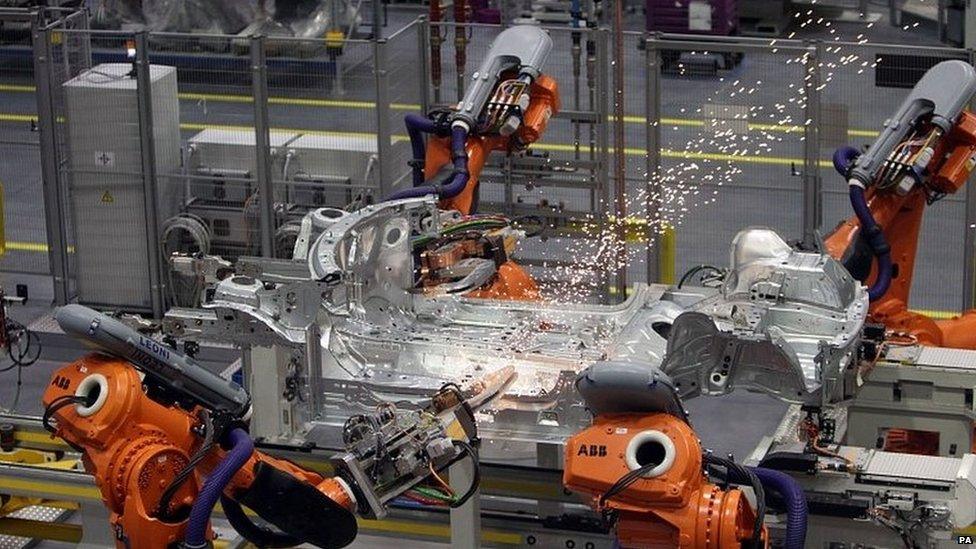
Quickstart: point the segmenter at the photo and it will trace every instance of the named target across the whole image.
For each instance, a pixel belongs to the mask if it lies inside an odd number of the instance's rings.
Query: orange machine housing
[[[202,484],[202,478],[218,464],[225,454],[217,445],[196,468],[196,473],[173,496],[168,514],[156,512],[164,490],[202,444],[202,438],[191,431],[202,423],[193,413],[158,403],[146,396],[139,373],[126,361],[100,354],[91,354],[56,371],[43,397],[45,407],[63,396],[74,395],[83,381],[90,378],[104,380],[93,396],[107,391],[97,408],[72,405],[54,413],[58,423],[57,435],[83,450],[83,465],[94,476],[110,515],[119,548],[163,549],[183,539],[187,512]],[[324,479],[317,474],[255,451],[226,488],[225,493],[232,498],[253,484],[256,464],[263,462],[313,485],[325,495],[352,512],[354,505],[344,487],[334,479]]]
[[[498,267],[496,278],[487,286],[465,293],[466,297],[481,299],[490,299],[524,301],[536,301],[541,299],[540,289],[535,281],[524,268],[510,260]]]
[[[508,136],[496,135],[470,135],[467,141],[469,179],[464,190],[455,197],[441,201],[440,208],[459,211],[463,215],[468,215],[472,213],[478,183],[488,155],[493,151],[503,151],[507,153],[525,148],[538,140],[545,131],[551,117],[560,110],[560,102],[557,82],[549,75],[540,75],[530,86],[530,103],[523,115],[523,121],[514,134]],[[450,137],[434,137],[429,140],[425,161],[425,179],[430,180],[446,165],[452,162],[451,141]]]
[[[529,91],[531,100],[523,115],[523,122],[514,134],[507,136],[497,135],[470,135],[466,144],[469,178],[465,187],[457,196],[442,201],[439,205],[442,209],[459,211],[462,215],[470,215],[473,211],[481,173],[490,153],[494,151],[511,152],[524,149],[539,139],[545,131],[552,116],[560,110],[560,102],[557,82],[549,75],[540,75],[532,84]],[[470,297],[490,299],[525,300],[537,300],[541,297],[539,287],[524,268],[511,261],[500,266],[494,281],[489,286],[466,294]],[[425,179],[430,180],[443,168],[453,162],[450,137],[433,137],[429,140],[425,161]]]
[[[685,548],[712,549],[741,549],[742,543],[752,538],[756,514],[739,489],[726,490],[709,482],[703,473],[702,454],[697,436],[687,423],[670,414],[658,413],[649,415],[623,414],[597,417],[592,426],[570,438],[567,443],[563,483],[569,489],[591,495],[594,508],[600,512],[614,511],[616,515],[616,531],[621,547],[628,549],[662,549]],[[625,490],[601,503],[601,496],[632,469],[625,460],[631,441],[640,433],[663,433],[673,444],[674,460],[669,469],[652,478],[639,478]],[[641,465],[642,454],[655,455],[638,447],[635,454],[637,463]]]
[[[884,296],[871,303],[870,314],[873,321],[882,323],[890,330],[911,335],[923,344],[976,350],[976,310],[970,310],[955,318],[944,320],[936,320],[908,309],[909,298],[917,253],[922,219],[926,205],[926,190],[917,184],[904,196],[893,190],[879,190],[870,186],[867,192],[868,205],[876,221],[881,227],[890,248],[895,270],[890,288]],[[967,181],[976,164],[976,115],[966,111],[938,146],[928,169],[930,191],[950,194],[959,190]],[[836,259],[843,261],[853,252],[860,227],[855,215],[839,224],[825,240],[828,253]],[[872,262],[866,283],[870,285],[876,277],[876,262]]]

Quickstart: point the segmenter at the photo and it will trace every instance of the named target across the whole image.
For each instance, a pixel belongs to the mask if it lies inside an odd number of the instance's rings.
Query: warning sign
[[[106,190],[103,194],[101,198],[101,202],[107,204],[115,203],[114,202],[114,198],[110,192]]]

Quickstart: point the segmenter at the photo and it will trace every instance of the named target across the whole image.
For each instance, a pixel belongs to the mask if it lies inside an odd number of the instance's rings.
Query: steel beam
[[[820,139],[819,126],[821,122],[821,78],[820,61],[823,57],[823,43],[815,42],[808,46],[806,55],[804,89],[805,87],[804,134],[804,163],[802,176],[803,210],[802,214],[803,224],[803,244],[808,249],[815,249],[819,238],[818,234],[822,221],[822,201],[820,167]]]
[[[646,124],[645,128],[646,150],[645,197],[647,229],[646,283],[661,282],[660,261],[660,254],[658,234],[665,228],[660,217],[660,206],[662,194],[662,183],[659,178],[661,158],[660,154],[661,142],[660,128],[661,106],[661,59],[658,38],[649,36],[645,40],[645,110]]]
[[[268,87],[265,36],[251,36],[250,49],[252,88],[254,111],[256,176],[258,189],[259,217],[261,252],[262,257],[275,257],[274,245],[275,220],[274,205],[274,185],[271,166],[270,125],[268,107]]]
[[[48,248],[49,268],[52,277],[55,305],[65,305],[70,297],[70,281],[68,269],[67,238],[65,222],[67,217],[66,213],[64,184],[59,166],[59,152],[57,143],[54,105],[51,72],[51,31],[44,29],[44,20],[40,13],[36,11],[31,22],[33,59],[37,102],[43,200],[45,211],[45,225]]]
[[[373,42],[374,54],[374,70],[376,101],[377,145],[377,153],[378,159],[377,165],[378,190],[381,197],[390,196],[394,182],[391,161],[391,148],[390,105],[388,58],[388,43],[386,39],[380,39]]]
[[[149,57],[148,33],[144,31],[135,34],[136,56],[135,64],[137,85],[137,101],[142,165],[143,193],[145,217],[147,253],[148,259],[152,313],[154,318],[159,319],[163,316],[165,307],[162,268],[163,263],[161,254],[159,233],[157,181],[154,134],[151,67]]]

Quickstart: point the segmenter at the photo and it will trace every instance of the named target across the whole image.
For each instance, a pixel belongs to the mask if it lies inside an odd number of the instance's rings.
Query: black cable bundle
[[[18,407],[21,394],[23,369],[32,365],[39,359],[42,347],[38,336],[23,324],[4,315],[0,315],[3,321],[2,329],[4,330],[6,344],[4,348],[11,361],[10,365],[0,368],[0,374],[17,368],[17,379],[16,390],[13,402],[8,410],[13,411]]]
[[[209,413],[205,410],[200,411],[200,418],[202,422],[204,431],[203,435],[204,439],[200,447],[197,451],[190,459],[185,467],[177,474],[164,491],[160,499],[156,509],[156,517],[169,518],[169,508],[172,498],[191,475],[196,467],[206,456],[216,443],[213,422]]]
[[[756,518],[752,540],[752,547],[762,547],[762,531],[766,509],[765,494],[761,481],[754,473],[747,468],[729,459],[710,454],[704,454],[704,460],[707,466],[720,467],[725,469],[725,480],[729,483],[743,485],[749,485],[753,489],[756,499]]]
[[[471,459],[473,466],[473,476],[471,484],[469,488],[465,493],[450,504],[450,507],[457,508],[465,504],[476,492],[480,485],[481,476],[480,473],[480,464],[477,452],[472,445],[465,441],[461,440],[453,440],[454,445],[460,446],[466,455]]]

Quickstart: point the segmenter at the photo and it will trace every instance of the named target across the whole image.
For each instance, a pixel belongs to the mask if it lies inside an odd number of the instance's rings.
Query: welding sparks
[[[864,31],[873,27],[873,22],[858,24],[851,32],[809,10],[795,14],[795,28],[827,36],[818,46],[806,45],[802,51],[780,39],[769,40],[769,54],[747,54],[743,64],[751,69],[794,73],[795,77],[784,89],[773,89],[762,80],[718,76],[710,81],[695,73],[695,61],[715,55],[705,51],[691,51],[674,61],[667,74],[681,91],[681,83],[704,81],[718,84],[699,107],[676,106],[680,123],[648,124],[647,131],[659,125],[662,131],[662,160],[658,174],[643,173],[638,181],[628,181],[626,199],[628,216],[622,219],[602,214],[589,214],[576,222],[584,228],[585,238],[557,238],[541,248],[546,264],[562,283],[549,296],[555,301],[578,302],[590,300],[604,290],[615,271],[645,262],[645,247],[629,245],[626,240],[644,242],[648,234],[662,234],[665,230],[681,226],[690,214],[717,202],[721,188],[743,182],[746,176],[739,159],[772,156],[776,150],[794,150],[797,157],[812,124],[807,112],[808,95],[821,95],[837,82],[839,73],[849,78],[877,68],[880,59],[874,53],[858,47],[869,43]],[[596,212],[614,212],[609,190],[594,206]],[[670,136],[697,126],[696,134],[683,143]],[[802,166],[783,171],[782,182],[789,181]],[[901,26],[903,32],[918,28],[918,23]],[[791,31],[787,38],[795,38],[799,31]],[[729,69],[730,76],[742,72]],[[779,207],[771,200],[770,207]]]

